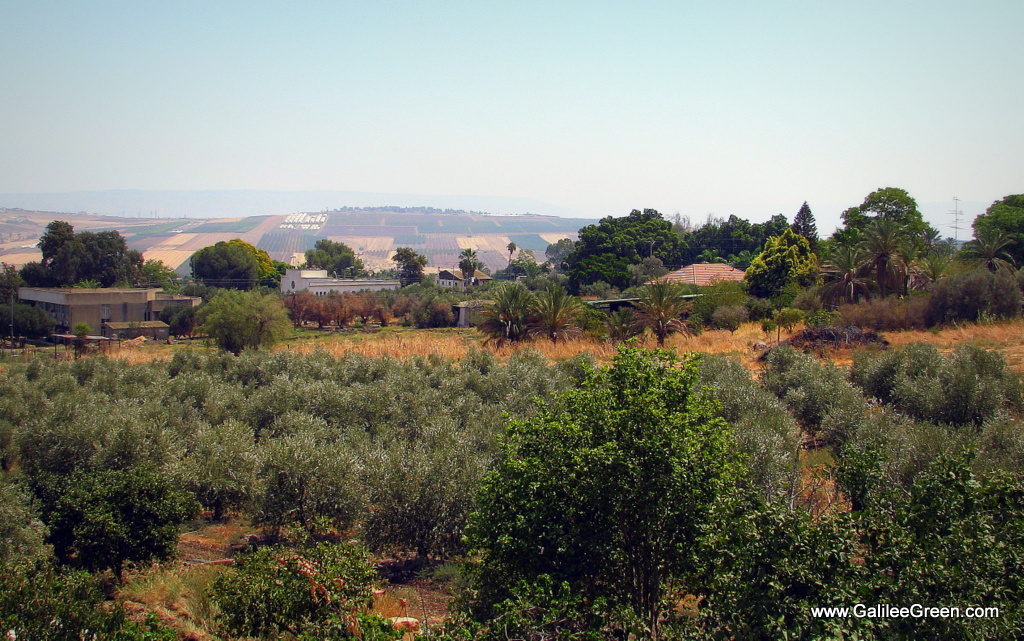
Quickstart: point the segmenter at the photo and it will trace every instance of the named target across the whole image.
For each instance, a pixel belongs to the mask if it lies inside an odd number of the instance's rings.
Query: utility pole
[[[954,221],[952,225],[951,225],[954,231],[954,240],[959,247],[958,238],[958,234],[961,228],[960,224],[960,220],[962,213],[959,209],[958,204],[960,199],[955,196],[953,198],[954,206],[954,210],[948,213],[953,216]]]
[[[14,303],[15,297],[13,287],[11,292],[10,311],[10,338],[12,353],[14,348]]]

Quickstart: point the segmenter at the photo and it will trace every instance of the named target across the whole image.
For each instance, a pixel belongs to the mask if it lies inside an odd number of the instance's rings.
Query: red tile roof
[[[706,286],[714,283],[726,281],[742,281],[746,273],[727,264],[713,263],[711,264],[693,264],[669,273],[651,282],[665,282],[686,283],[701,286]]]

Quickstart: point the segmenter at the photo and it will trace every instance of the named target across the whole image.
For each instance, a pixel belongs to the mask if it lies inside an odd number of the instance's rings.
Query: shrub
[[[980,425],[1003,409],[1020,407],[1022,400],[1022,385],[1019,377],[1007,369],[1001,355],[972,345],[961,346],[944,358],[933,345],[915,344],[902,349],[879,353],[864,352],[856,354],[851,374],[851,381],[870,396],[915,419],[954,425]]]
[[[733,333],[748,319],[749,315],[747,308],[739,305],[728,305],[716,308],[712,316],[712,320],[716,326],[722,329],[726,329]]]
[[[936,282],[926,313],[927,322],[929,326],[960,322],[975,322],[984,317],[997,318],[1010,318],[1020,315],[1024,298],[1014,276],[1006,270],[991,272],[986,269],[977,269],[971,271],[943,278]]]
[[[762,384],[786,404],[801,426],[812,435],[821,434],[829,444],[839,445],[852,433],[856,431],[857,423],[851,425],[849,421],[860,421],[866,411],[864,400],[839,369],[831,363],[822,363],[814,357],[784,345],[767,353],[766,369],[762,377]],[[823,424],[827,432],[822,432]]]
[[[85,474],[76,474],[71,480],[66,491],[46,515],[54,551],[60,561],[90,570],[112,569],[120,580],[124,563],[167,559],[175,554],[178,540],[178,526],[195,513],[197,506],[191,496],[172,487],[166,479],[151,470],[137,469],[128,471],[106,470]]]
[[[842,305],[838,311],[842,324],[880,331],[897,331],[913,329],[924,329],[927,325],[927,312],[930,298],[923,296],[913,296],[909,298],[900,298],[896,296],[871,299],[862,302]]]
[[[213,596],[221,610],[223,626],[229,634],[246,637],[289,634],[302,639],[366,638],[370,639],[401,638],[400,633],[390,633],[381,620],[366,615],[365,611],[371,603],[376,572],[364,550],[353,544],[334,544],[323,543],[304,550],[294,551],[275,546],[263,548],[243,558],[234,571],[224,574],[213,585]]]
[[[762,501],[771,502],[791,499],[798,470],[796,463],[799,452],[796,425],[781,401],[751,379],[749,372],[736,359],[710,355],[703,358],[700,369],[700,383],[720,406],[720,415],[731,424],[734,436],[747,468],[746,483]]]

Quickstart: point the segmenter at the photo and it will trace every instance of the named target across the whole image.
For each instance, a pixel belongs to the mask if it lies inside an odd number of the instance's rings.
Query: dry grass
[[[893,346],[901,346],[912,343],[926,343],[934,345],[943,351],[949,351],[961,345],[970,344],[1002,353],[1011,369],[1019,373],[1024,373],[1024,317],[1007,321],[992,323],[970,324],[933,331],[909,331],[888,333],[884,335]]]
[[[220,573],[224,571],[224,566],[210,565],[188,566],[177,564],[154,568],[134,579],[120,590],[119,596],[124,602],[128,611],[143,618],[150,612],[156,614],[162,624],[175,630],[180,638],[198,641],[211,641],[216,638],[211,632],[216,626],[217,609],[210,597],[210,588]]]

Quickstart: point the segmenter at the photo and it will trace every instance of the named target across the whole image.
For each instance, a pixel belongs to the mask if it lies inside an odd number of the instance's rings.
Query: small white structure
[[[296,269],[287,269],[281,281],[281,293],[288,294],[306,290],[318,296],[324,296],[332,292],[347,292],[391,290],[399,289],[401,285],[400,280],[390,279],[346,279],[329,277],[326,270]]]

